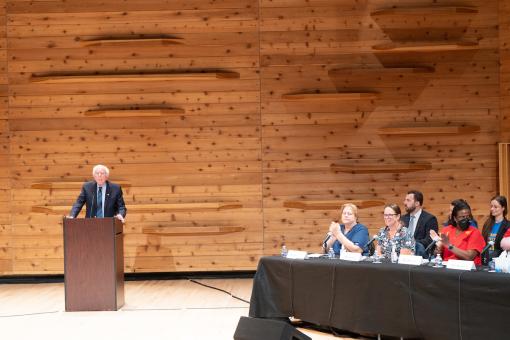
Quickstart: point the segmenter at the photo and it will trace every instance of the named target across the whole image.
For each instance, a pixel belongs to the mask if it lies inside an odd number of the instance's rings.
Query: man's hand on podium
[[[125,223],[125,219],[124,218],[121,214],[117,214],[115,217],[121,221],[123,223]]]

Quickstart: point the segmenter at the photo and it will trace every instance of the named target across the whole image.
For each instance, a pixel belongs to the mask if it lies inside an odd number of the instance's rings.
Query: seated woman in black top
[[[491,199],[490,206],[490,215],[485,222],[482,231],[483,237],[486,243],[494,242],[485,255],[482,260],[485,265],[494,257],[498,257],[502,253],[501,241],[509,228],[510,224],[506,217],[507,213],[507,200],[505,196],[496,196]]]

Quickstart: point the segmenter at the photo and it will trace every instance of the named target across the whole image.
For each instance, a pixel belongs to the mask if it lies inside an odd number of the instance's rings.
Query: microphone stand
[[[425,253],[428,254],[428,258],[429,262],[429,264],[432,258],[433,249],[435,248],[435,244],[436,244],[438,240],[433,240],[427,247],[425,250]]]

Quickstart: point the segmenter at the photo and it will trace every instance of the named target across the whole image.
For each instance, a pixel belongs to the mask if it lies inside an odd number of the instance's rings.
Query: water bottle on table
[[[442,267],[442,259],[440,254],[437,254],[435,258],[432,261],[433,265],[434,263],[433,267],[440,268]]]
[[[495,272],[495,262],[492,258],[491,260],[488,264],[489,270],[489,272]]]
[[[394,243],[392,246],[391,257],[391,262],[393,263],[397,263],[398,261],[398,255],[396,251],[396,247]]]
[[[335,258],[335,254],[333,248],[334,247],[330,247],[328,253],[328,257],[329,259],[333,259]]]
[[[286,246],[284,245],[286,244],[283,244],[281,250],[281,256],[283,257],[287,257],[288,251]]]

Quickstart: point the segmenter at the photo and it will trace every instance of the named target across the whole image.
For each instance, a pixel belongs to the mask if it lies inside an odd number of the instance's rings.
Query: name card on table
[[[293,259],[305,259],[307,255],[307,253],[306,251],[292,250],[288,250],[288,252],[286,258]]]
[[[424,259],[420,256],[414,255],[408,255],[402,254],[399,256],[398,263],[400,264],[413,265],[418,266],[422,264],[423,260]]]
[[[465,270],[472,270],[476,269],[474,262],[475,261],[459,260],[455,260],[451,259],[447,261],[447,263],[446,268],[450,269]]]
[[[341,251],[340,254],[340,259],[343,260],[349,261],[358,262],[362,260],[362,254],[360,253],[345,251]]]

